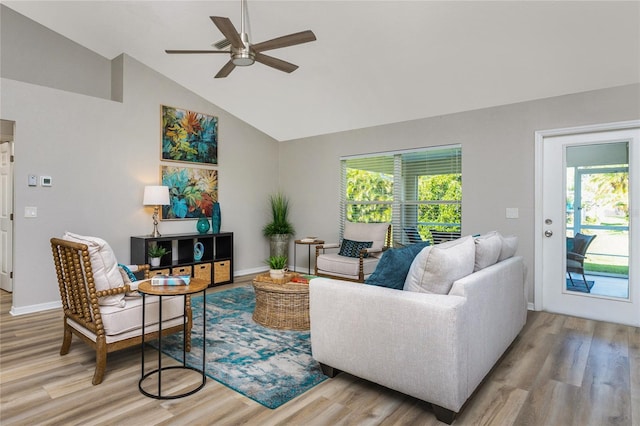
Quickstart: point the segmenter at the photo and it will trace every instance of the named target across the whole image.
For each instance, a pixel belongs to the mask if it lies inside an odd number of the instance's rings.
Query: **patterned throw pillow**
[[[130,282],[134,282],[137,281],[137,277],[135,275],[130,269],[130,268],[123,264],[118,264],[118,267],[124,271]]]
[[[363,249],[371,248],[373,244],[373,241],[369,241],[365,242],[349,240],[350,239],[344,239],[341,246],[340,250],[338,254],[342,256],[351,257],[359,257],[360,251]],[[368,258],[368,253],[363,256]]]

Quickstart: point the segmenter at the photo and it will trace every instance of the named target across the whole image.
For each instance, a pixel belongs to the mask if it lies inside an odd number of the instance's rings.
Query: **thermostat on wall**
[[[45,187],[46,186],[52,186],[52,180],[51,176],[41,176],[41,186]]]

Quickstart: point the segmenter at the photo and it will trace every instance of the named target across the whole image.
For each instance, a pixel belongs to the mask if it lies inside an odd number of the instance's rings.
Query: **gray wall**
[[[640,84],[595,91],[394,124],[285,142],[280,144],[280,163],[290,166],[280,168],[280,185],[292,198],[297,230],[300,236],[318,236],[330,242],[338,242],[338,232],[340,185],[340,156],[452,144],[462,145],[463,188],[462,219],[463,234],[473,234],[496,230],[504,234],[513,234],[519,237],[519,255],[524,256],[528,272],[527,279],[529,302],[533,302],[534,232],[534,135],[535,131],[600,123],[640,119]],[[505,208],[519,208],[519,219],[507,219]],[[300,257],[306,257],[301,248]]]
[[[128,263],[130,258],[129,236],[147,234],[152,230],[151,209],[141,206],[144,185],[160,183],[160,164],[178,165],[186,163],[160,163],[161,105],[175,106],[219,117],[219,198],[222,214],[222,230],[235,232],[235,273],[249,273],[265,270],[264,260],[268,255],[268,244],[260,232],[268,217],[267,195],[276,191],[278,182],[278,142],[130,57],[122,55],[112,61],[100,57],[2,7],[1,97],[0,102],[1,118],[16,121],[14,183],[14,287],[12,312],[21,313],[53,307],[60,303],[48,239],[68,231],[102,237],[111,244],[120,262]],[[33,64],[23,60],[22,54],[34,59],[44,38],[52,52],[80,52],[74,57],[66,55],[42,55],[39,68],[49,70],[45,80],[29,72]],[[163,234],[195,232],[195,221],[162,221],[159,228]],[[27,187],[28,174],[52,176],[53,187]],[[15,40],[23,40],[23,48],[3,50],[14,31],[21,35]],[[37,206],[38,217],[30,220],[24,217],[25,206]],[[68,79],[69,67],[79,70],[83,78]],[[95,84],[103,88],[97,94],[88,89]]]
[[[222,229],[235,232],[236,273],[251,273],[264,269],[269,246],[260,231],[268,217],[267,196],[280,188],[292,199],[292,220],[300,236],[317,235],[328,241],[338,241],[339,157],[348,155],[460,143],[463,149],[463,232],[469,234],[497,230],[520,237],[519,254],[524,255],[528,268],[528,285],[533,284],[534,176],[534,131],[640,118],[640,84],[419,120],[280,143],[124,54],[110,62],[33,23],[22,26],[24,18],[1,6],[2,15],[1,87],[0,118],[16,121],[15,154],[14,313],[54,307],[59,299],[48,240],[67,230],[102,237],[109,241],[120,260],[129,261],[129,236],[147,234],[151,229],[151,209],[141,206],[143,185],[159,183],[160,104],[165,104],[219,116],[220,136],[219,197],[222,209]],[[37,68],[49,70],[46,74],[31,73],[32,65],[20,56],[36,59],[44,37],[50,52],[76,51],[76,55],[41,55]],[[194,221],[165,221],[160,224],[161,233],[193,232],[196,226]],[[28,174],[53,176],[52,188],[26,186]],[[37,206],[38,218],[23,218],[24,206]],[[519,208],[519,219],[505,219],[505,207]],[[298,248],[298,265],[306,265],[306,247]],[[5,41],[18,32],[10,47]],[[100,86],[99,93],[90,91],[94,85]],[[15,48],[18,40],[25,41],[20,49]],[[69,70],[81,74],[70,79]],[[529,301],[533,303],[533,290],[529,289]]]
[[[3,5],[0,5],[0,28],[1,32],[0,43],[2,77],[85,94],[111,100],[111,73],[109,60],[75,43]]]

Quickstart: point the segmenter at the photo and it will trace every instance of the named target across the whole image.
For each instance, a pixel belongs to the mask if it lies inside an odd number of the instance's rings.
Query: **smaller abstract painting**
[[[213,203],[217,201],[218,195],[218,170],[165,166],[161,166],[161,177],[162,185],[169,186],[170,204],[166,206],[162,206],[161,219],[166,220],[195,219],[199,218],[203,210],[206,217],[211,217],[213,210]]]
[[[218,165],[218,117],[162,105],[162,151],[161,156],[162,160],[212,164]]]

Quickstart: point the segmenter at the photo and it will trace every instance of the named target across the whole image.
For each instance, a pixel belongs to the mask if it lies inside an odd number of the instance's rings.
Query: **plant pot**
[[[270,277],[275,280],[279,280],[284,279],[285,273],[285,269],[270,269]]]
[[[270,257],[279,256],[283,256],[288,257],[289,239],[290,238],[289,234],[277,234],[270,236]]]
[[[156,267],[160,265],[160,261],[161,259],[160,257],[156,257],[154,258],[150,258],[150,264],[152,267]]]

